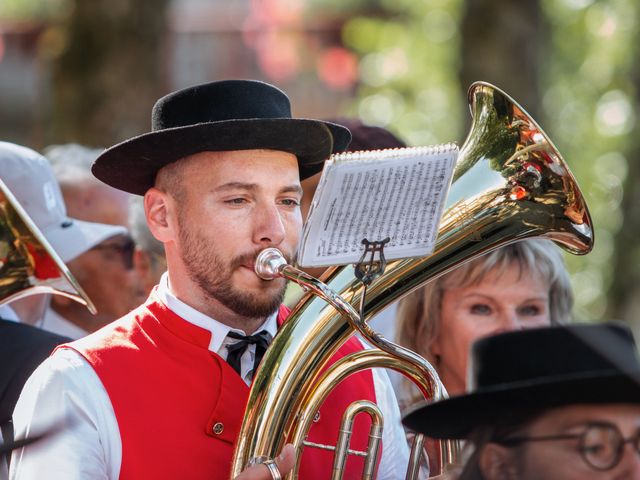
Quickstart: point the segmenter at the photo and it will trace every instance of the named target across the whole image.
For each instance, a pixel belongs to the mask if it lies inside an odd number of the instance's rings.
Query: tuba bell
[[[95,306],[71,274],[66,266],[2,180],[0,180],[0,305],[34,294],[56,294],[65,296],[85,305],[92,313],[96,312]]]
[[[414,382],[428,399],[438,401],[446,395],[435,371],[423,358],[383,339],[368,327],[367,320],[392,303],[431,280],[484,253],[524,238],[543,237],[550,239],[573,254],[587,254],[593,246],[593,229],[587,206],[575,180],[555,146],[525,110],[506,94],[490,84],[479,82],[470,87],[468,97],[472,118],[471,130],[460,151],[434,251],[428,256],[389,262],[384,274],[369,286],[361,309],[363,318],[354,310],[363,297],[363,285],[355,278],[353,267],[335,267],[323,276],[324,284],[289,265],[274,252],[265,252],[255,264],[266,277],[282,276],[298,283],[310,292],[296,306],[267,351],[255,375],[232,463],[232,477],[238,474],[256,456],[276,457],[286,443],[292,443],[297,450],[297,464],[288,478],[296,478],[303,448],[312,446],[305,439],[317,410],[333,386],[348,375],[373,367],[388,368],[398,371]],[[323,370],[331,356],[357,331],[375,347],[351,354]],[[446,465],[455,462],[456,443],[439,442],[439,455],[431,474],[441,474]],[[410,469],[415,476],[419,447],[414,446]],[[334,466],[340,466],[342,460],[337,457]],[[334,471],[334,478],[340,478],[340,472]]]

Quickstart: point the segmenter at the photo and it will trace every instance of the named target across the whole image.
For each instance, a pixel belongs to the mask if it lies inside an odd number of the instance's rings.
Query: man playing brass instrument
[[[290,259],[296,250],[301,231],[300,180],[320,171],[324,158],[347,147],[350,137],[347,129],[328,122],[291,118],[288,97],[275,87],[256,81],[221,81],[190,88],[165,96],[153,106],[153,131],[111,147],[96,160],[92,170],[99,179],[116,188],[143,196],[147,221],[154,236],[164,243],[168,270],[144,305],[94,334],[58,349],[27,383],[14,415],[18,436],[40,428],[53,417],[63,417],[73,428],[36,447],[27,447],[13,455],[12,479],[38,478],[46,466],[50,478],[78,479],[83,478],[227,478],[253,372],[288,311],[281,306],[285,280],[263,281],[254,272],[255,257],[265,247],[277,247]],[[392,389],[380,372],[365,371],[348,378],[335,389],[321,408],[308,438],[319,443],[334,443],[343,409],[357,398],[376,401],[387,415],[378,479],[403,476],[408,454]],[[301,459],[300,478],[330,478],[332,452],[306,449]],[[366,420],[355,428],[351,447],[365,449],[369,427]],[[357,478],[363,460],[350,458],[344,478]],[[337,352],[335,359],[363,347],[354,337]],[[270,477],[279,478],[271,466]]]

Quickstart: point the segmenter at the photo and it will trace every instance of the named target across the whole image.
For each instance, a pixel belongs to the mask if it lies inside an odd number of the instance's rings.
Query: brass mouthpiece
[[[272,247],[260,252],[256,259],[254,270],[255,272],[261,279],[269,281],[281,276],[281,267],[286,266],[287,262],[280,250],[276,248]]]

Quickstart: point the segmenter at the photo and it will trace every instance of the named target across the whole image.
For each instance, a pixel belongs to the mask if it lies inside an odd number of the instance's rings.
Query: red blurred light
[[[279,34],[275,32],[269,32],[260,36],[260,40],[256,46],[256,50],[260,67],[265,74],[272,80],[283,81],[291,78],[297,75],[300,70],[300,61],[298,57],[297,44],[295,36],[283,34]]]
[[[322,52],[318,60],[317,65],[318,76],[325,84],[334,89],[339,90],[345,90],[350,88],[357,82],[358,74],[358,61],[356,56],[349,51],[341,47],[333,47]]]

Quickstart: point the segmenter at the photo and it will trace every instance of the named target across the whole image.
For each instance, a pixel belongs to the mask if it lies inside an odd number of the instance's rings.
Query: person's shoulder
[[[70,349],[64,348],[60,348],[42,362],[33,372],[26,382],[21,395],[21,400],[24,395],[37,397],[45,392],[49,392],[48,395],[52,395],[52,392],[64,392],[87,389],[91,389],[92,382],[91,379],[94,375],[93,369],[80,354]],[[55,395],[50,398],[56,398]]]
[[[71,341],[72,339],[39,329],[30,325],[23,324],[4,320],[0,320],[0,357],[9,356],[13,362],[31,360],[36,361],[36,365],[46,358],[57,346]]]
[[[60,374],[67,375],[72,378],[81,371],[91,368],[82,355],[72,349],[66,348],[59,348],[52,353],[52,355],[42,362],[36,371],[42,376],[56,376]]]
[[[147,308],[147,304],[143,304],[122,317],[85,336],[70,343],[68,346],[75,350],[80,351],[98,350],[106,347],[110,348],[117,344],[118,339],[122,339],[131,336],[132,332],[141,328],[141,325],[146,322],[149,318],[154,319],[155,315]]]
[[[32,326],[4,320],[0,322],[0,364],[2,368],[0,372],[0,422],[9,417],[18,399],[20,392],[27,380],[37,368],[51,353],[60,344],[71,340],[64,337],[40,330]]]

